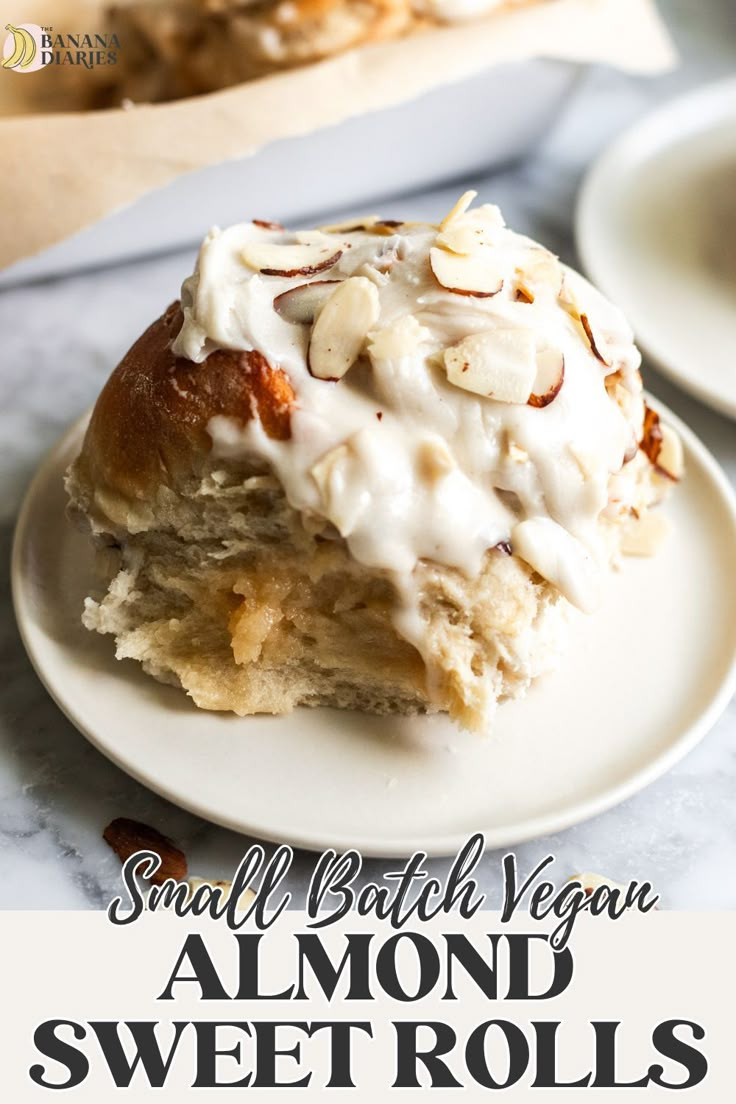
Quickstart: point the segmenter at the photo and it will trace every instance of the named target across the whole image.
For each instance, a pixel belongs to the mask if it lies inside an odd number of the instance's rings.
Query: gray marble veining
[[[41,687],[20,644],[12,615],[7,569],[0,584],[0,908],[100,908],[119,886],[119,863],[100,838],[102,829],[114,816],[125,815],[151,823],[182,843],[193,872],[216,878],[232,871],[248,840],[210,825],[158,799],[102,758],[65,719]],[[0,559],[8,563],[15,513],[38,461],[68,424],[92,402],[108,371],[159,308],[175,297],[192,257],[180,253],[1,292],[0,327],[4,339],[0,380]],[[656,884],[669,908],[736,908],[736,881],[726,873],[736,868],[736,702],[696,751],[661,780],[612,811],[564,833],[516,848],[524,870],[551,851],[557,855],[560,876],[584,869],[601,871],[619,880],[648,875]],[[609,139],[657,101],[700,82],[735,70],[736,20],[732,0],[709,0],[696,6],[686,0],[668,0],[664,8],[684,57],[679,71],[652,82],[598,69],[585,74],[567,111],[541,148],[522,164],[469,184],[502,205],[511,224],[545,241],[567,261],[575,263],[571,226],[576,191],[584,168]],[[647,384],[701,435],[736,483],[736,427],[685,395],[649,370]],[[396,202],[396,208],[434,216],[446,210],[458,191],[456,186]],[[484,862],[480,885],[497,901],[500,854],[489,853]],[[311,872],[313,857],[298,854],[289,886],[298,894]],[[366,862],[364,876],[372,879],[396,863]],[[438,860],[430,865],[440,872],[447,864]]]

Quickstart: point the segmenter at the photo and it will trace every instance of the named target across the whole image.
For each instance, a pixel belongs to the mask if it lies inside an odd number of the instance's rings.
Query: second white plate
[[[116,662],[111,638],[87,633],[80,624],[81,605],[93,582],[90,543],[66,521],[62,473],[79,448],[84,423],[74,426],[43,464],[31,486],[18,523],[12,572],[17,619],[27,648],[40,677],[65,713],[103,753],[150,788],[202,817],[247,834],[313,848],[358,846],[366,855],[395,856],[422,849],[434,855],[452,853],[472,831],[484,830],[489,846],[505,846],[561,829],[612,806],[653,780],[696,744],[723,710],[736,682],[736,574],[732,571],[736,538],[736,503],[724,476],[704,446],[674,416],[667,414],[684,439],[688,474],[666,507],[675,529],[655,559],[626,561],[625,570],[611,578],[604,606],[596,615],[576,621],[571,646],[558,673],[537,683],[525,700],[503,704],[491,734],[484,738],[460,731],[445,718],[384,718],[327,710],[299,710],[289,716],[245,718],[198,711],[181,691],[154,682],[131,661]]]
[[[590,171],[580,194],[577,217],[578,250],[589,277],[627,314],[641,346],[662,371],[688,391],[715,408],[736,418],[736,79],[728,79],[672,101],[642,120],[609,147]]]

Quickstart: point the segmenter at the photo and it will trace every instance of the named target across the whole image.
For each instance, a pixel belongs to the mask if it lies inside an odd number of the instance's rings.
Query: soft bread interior
[[[534,677],[555,665],[570,606],[554,589],[518,560],[497,549],[488,551],[480,576],[469,580],[455,570],[421,562],[413,575],[420,594],[419,612],[428,627],[424,655],[396,631],[394,615],[402,600],[389,579],[354,562],[340,537],[321,528],[313,533],[286,501],[274,477],[238,466],[214,467],[176,492],[162,485],[151,513],[152,529],[130,535],[125,512],[104,523],[96,489],[85,480],[85,466],[78,461],[69,472],[68,489],[79,517],[94,518],[104,579],[96,597],[88,598],[83,620],[88,628],[115,636],[117,658],[133,658],[158,679],[182,686],[199,707],[241,714],[288,712],[298,705],[326,705],[383,713],[407,713],[443,709],[469,728],[483,728],[500,698],[523,692]]]

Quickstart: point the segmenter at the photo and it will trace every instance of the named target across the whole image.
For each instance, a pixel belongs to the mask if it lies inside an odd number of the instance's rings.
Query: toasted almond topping
[[[632,430],[632,436],[631,441],[623,457],[623,466],[633,461],[636,457],[639,450],[639,446],[635,436]]]
[[[211,897],[211,890],[221,890],[220,903],[223,904],[228,901],[232,892],[233,886],[232,881],[204,879],[192,876],[187,879],[190,892],[188,900],[192,900],[196,894],[199,894],[198,901],[203,904],[207,903]],[[255,893],[250,889],[246,889],[241,893],[237,905],[238,910],[245,911],[255,898]]]
[[[520,464],[528,462],[529,458],[529,453],[524,449],[512,440],[509,440],[507,446],[507,451],[508,457],[512,462]]]
[[[364,346],[368,332],[378,319],[380,311],[380,303],[377,289],[373,283],[364,277],[351,277],[340,284],[329,297],[318,316],[313,329],[308,352],[308,366],[312,375],[323,380],[340,380],[359,356]]]
[[[477,191],[472,190],[468,190],[460,197],[453,207],[440,224],[440,231],[445,231],[450,225],[454,219],[464,214],[478,195]]]
[[[575,462],[580,472],[584,479],[593,479],[599,466],[596,461],[594,453],[591,451],[571,442],[567,446],[567,451]]]
[[[580,883],[587,896],[591,896],[595,890],[604,887],[617,890],[624,894],[628,887],[616,882],[611,879],[604,876],[593,873],[584,873],[574,875],[567,881]]]
[[[606,367],[611,367],[610,363],[602,354],[597,343],[587,314],[581,312],[580,317],[580,321],[584,330],[594,356]]]
[[[546,249],[530,249],[517,269],[516,278],[516,300],[530,303],[534,302],[538,295],[548,292],[557,297],[562,293],[564,273],[557,257]]]
[[[564,357],[560,350],[552,348],[546,348],[537,351],[537,370],[533,386],[533,390],[528,400],[530,406],[538,408],[546,407],[556,398],[560,391],[564,382],[565,364]]]
[[[504,226],[503,220],[497,208],[486,205],[453,220],[446,230],[440,231],[436,238],[436,244],[454,253],[462,255],[470,255],[495,246],[498,238],[498,233]]]
[[[263,229],[280,231],[284,231],[285,227],[281,223],[273,221],[257,219],[252,219],[253,224]]]
[[[149,825],[126,818],[116,818],[103,831],[103,838],[123,863],[134,854],[141,851],[151,851],[160,856],[161,864],[151,880],[155,884],[159,885],[168,879],[183,881],[187,875],[187,861],[185,855],[171,840]]]
[[[657,553],[671,530],[670,523],[664,515],[654,512],[650,512],[639,518],[632,515],[624,524],[621,547],[622,554],[629,556],[649,557]]]
[[[344,443],[331,450],[317,461],[309,471],[319,490],[325,515],[343,537],[349,536],[358,522],[366,504],[361,497],[346,492],[356,464],[360,467],[362,462],[360,456],[360,433]]]
[[[491,251],[481,255],[461,255],[434,246],[430,251],[430,267],[438,283],[447,290],[462,295],[487,298],[498,294],[503,288],[504,279]]]
[[[366,231],[379,221],[379,216],[375,215],[368,215],[349,220],[339,223],[327,225],[320,227],[320,231],[329,234],[337,234],[339,235]]]
[[[580,322],[580,311],[578,303],[563,269],[562,286],[558,298],[559,305],[577,322]]]
[[[287,321],[295,324],[304,323],[312,323],[318,310],[326,300],[333,292],[339,281],[331,280],[322,280],[298,285],[289,289],[276,297],[273,302],[274,308],[279,315]]]
[[[645,404],[645,409],[643,433],[639,446],[652,464],[656,465],[662,447],[663,435],[659,415],[656,411]]]
[[[527,563],[532,569],[559,589],[562,595],[583,612],[594,612],[600,601],[598,570],[592,558],[580,541],[564,528],[549,518],[535,517],[520,521],[512,530],[511,538],[515,554]]]
[[[287,244],[252,241],[248,242],[242,251],[242,258],[246,264],[265,275],[292,277],[300,275],[313,275],[327,270],[335,265],[342,255],[342,249],[335,247],[335,243],[323,235],[315,239]]]
[[[456,463],[445,442],[442,438],[432,436],[422,441],[417,451],[418,470],[421,477],[429,483],[434,483],[444,478],[456,467]]]
[[[369,333],[368,337],[369,341],[368,350],[370,356],[377,359],[396,360],[415,355],[422,343],[432,340],[430,331],[420,325],[414,315],[405,315],[390,325],[380,330]]]
[[[452,384],[470,392],[508,403],[526,403],[530,396],[537,370],[534,337],[530,332],[518,329],[496,329],[471,335],[445,351],[444,361],[448,379]]]
[[[673,428],[665,423],[660,423],[661,444],[655,464],[657,473],[674,482],[679,482],[684,473],[684,453],[682,443],[679,436]]]

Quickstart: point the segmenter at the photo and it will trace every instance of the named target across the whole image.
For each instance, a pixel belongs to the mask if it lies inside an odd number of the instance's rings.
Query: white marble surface
[[[149,822],[179,841],[188,853],[192,872],[216,878],[231,870],[248,841],[195,818],[150,794],[97,754],[56,709],[36,679],[19,641],[12,615],[6,569],[0,599],[0,908],[102,908],[118,885],[119,864],[100,837],[111,818],[123,815]],[[3,335],[0,400],[0,555],[7,564],[15,515],[26,486],[41,456],[73,418],[91,403],[111,367],[162,305],[173,299],[192,259],[179,253],[0,293],[0,331]],[[655,882],[668,908],[736,908],[736,702],[698,749],[667,776],[615,810],[559,835],[517,848],[524,869],[551,851],[557,855],[560,876],[583,869],[601,871],[618,880],[646,875]],[[594,70],[582,80],[568,111],[540,149],[523,164],[472,184],[486,197],[502,204],[512,225],[542,239],[570,262],[575,260],[571,226],[576,190],[585,165],[607,141],[652,104],[683,89],[735,70],[736,62],[736,11],[731,0],[671,0],[663,5],[684,56],[679,72],[652,82]],[[695,428],[736,481],[736,426],[690,399],[649,370],[647,385]],[[437,193],[395,202],[384,213],[440,214],[459,190],[454,186]],[[484,861],[480,883],[494,901],[499,890],[499,854],[490,853]],[[290,885],[297,893],[311,870],[312,856],[299,855]],[[391,864],[369,862],[365,874],[374,878]]]

